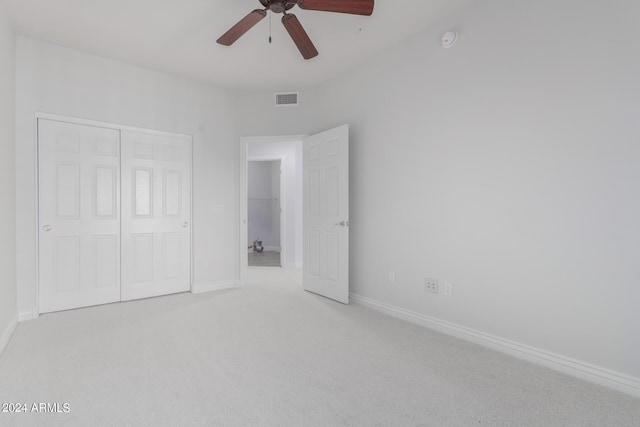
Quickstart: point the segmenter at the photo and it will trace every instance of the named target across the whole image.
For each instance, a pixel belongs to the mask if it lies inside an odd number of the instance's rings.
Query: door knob
[[[188,227],[189,223],[185,221],[185,223],[184,221],[182,225],[184,228]]]
[[[42,228],[43,231],[47,232],[51,231],[52,227],[49,225],[44,225]]]
[[[344,227],[348,227],[349,225],[349,221],[342,221],[333,225]]]

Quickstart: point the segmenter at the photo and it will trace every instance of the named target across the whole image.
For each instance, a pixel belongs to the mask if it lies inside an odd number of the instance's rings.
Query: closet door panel
[[[124,261],[122,275],[122,300],[128,300],[186,291],[190,291],[191,235],[190,225],[191,217],[191,143],[188,139],[142,132],[122,131],[122,248]]]
[[[120,171],[119,162],[120,132],[117,130],[50,120],[38,119],[39,208],[39,285],[40,313],[120,301],[120,224],[119,205]]]

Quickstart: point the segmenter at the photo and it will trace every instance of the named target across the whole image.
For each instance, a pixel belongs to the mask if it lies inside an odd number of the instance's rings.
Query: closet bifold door
[[[123,130],[122,135],[122,155],[121,159],[122,175],[122,300],[129,300],[188,291],[190,290],[191,228],[191,141],[183,138],[151,133]]]
[[[42,119],[38,119],[38,218],[39,308],[42,313],[120,301],[120,134],[119,130]]]

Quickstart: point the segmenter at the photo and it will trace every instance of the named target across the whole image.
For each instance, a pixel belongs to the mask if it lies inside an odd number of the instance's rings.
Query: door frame
[[[239,222],[239,236],[240,240],[239,249],[239,274],[241,286],[246,283],[248,270],[248,253],[247,249],[248,229],[248,160],[248,148],[249,144],[260,143],[272,143],[302,142],[307,135],[285,135],[281,136],[264,136],[240,137],[239,172],[239,211],[240,215]],[[281,217],[281,265],[283,265],[284,255],[287,249],[285,249],[284,229],[283,224],[286,217],[284,208]],[[281,160],[281,169],[287,160],[283,157],[268,156],[270,158],[253,158],[252,160]],[[289,196],[283,189],[284,185],[282,175],[280,180],[281,192],[281,203],[284,207],[284,199]]]
[[[193,136],[188,134],[183,134],[120,124],[62,115],[43,112],[36,112],[34,117],[35,125],[35,140],[36,148],[35,153],[36,157],[35,204],[35,235],[38,236],[40,227],[39,208],[40,191],[39,184],[39,144],[38,121],[42,119],[81,125],[92,126],[116,130],[121,132],[125,130],[127,131],[142,132],[154,135],[184,139],[187,143],[191,145],[191,156],[190,160],[191,164],[190,178],[191,182],[190,197],[190,214],[189,223],[191,224],[190,231],[190,276],[189,280],[190,290],[193,293],[194,262],[194,255],[193,232],[194,228],[193,215]],[[35,295],[34,308],[37,312],[33,312],[33,319],[39,317],[40,311],[40,282],[39,261],[40,245],[39,238],[36,238],[35,253],[36,279],[36,290]]]

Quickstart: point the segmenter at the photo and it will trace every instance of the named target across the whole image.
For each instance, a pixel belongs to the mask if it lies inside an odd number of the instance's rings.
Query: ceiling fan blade
[[[232,27],[216,41],[218,43],[226,46],[230,46],[250,29],[266,16],[267,12],[264,10],[256,9],[251,12]]]
[[[297,2],[299,7],[303,9],[322,11],[344,13],[351,14],[364,15],[368,16],[372,14],[374,7],[374,0],[298,0]]]
[[[298,48],[304,59],[309,59],[318,55],[318,52],[299,21],[295,15],[291,14],[285,14],[282,18],[282,23]]]

